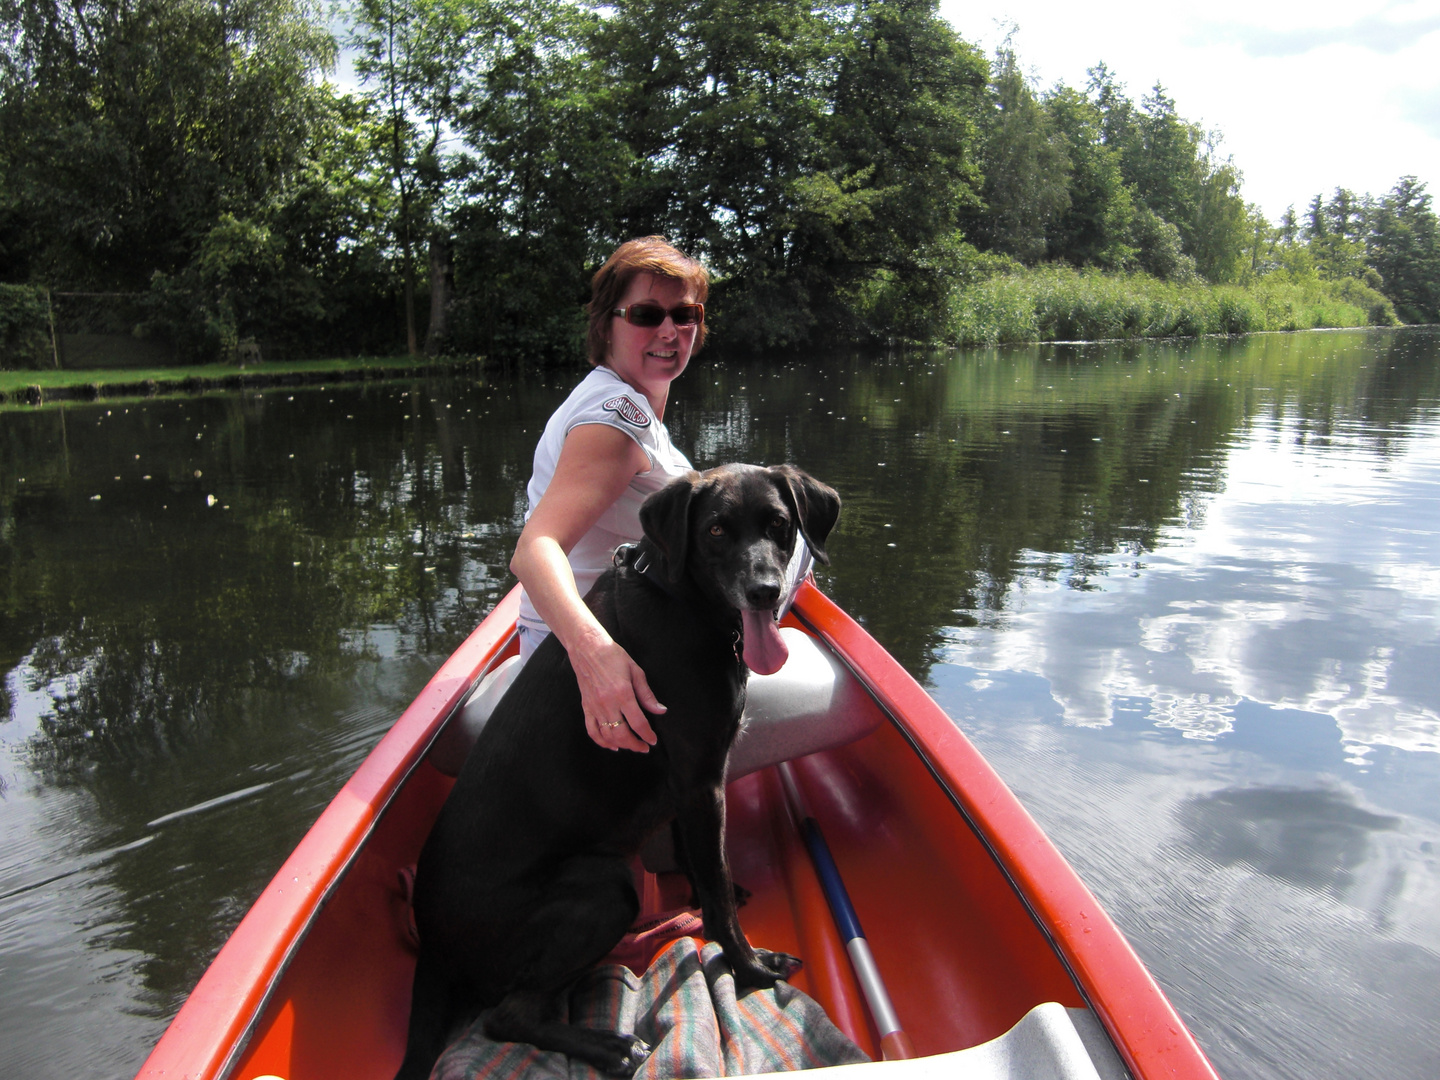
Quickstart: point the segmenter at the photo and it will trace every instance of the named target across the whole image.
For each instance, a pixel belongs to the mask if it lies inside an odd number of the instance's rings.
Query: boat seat
[[[866,736],[886,719],[871,695],[836,656],[807,633],[795,627],[782,627],[780,633],[790,653],[784,665],[774,674],[749,676],[742,730],[730,753],[726,778],[733,780],[763,768],[847,744]]]
[[[1128,1072],[1093,1013],[1086,1008],[1068,1008],[1051,1001],[1034,1007],[1006,1033],[985,1043],[959,1051],[911,1059],[836,1066],[823,1071],[827,1080],[1130,1080]],[[758,1074],[750,1080],[780,1080],[791,1073]]]
[[[809,635],[794,627],[782,627],[780,633],[790,653],[782,669],[768,676],[752,675],[748,681],[744,727],[732,750],[727,773],[731,780],[774,764],[843,745],[867,735],[885,719],[875,701],[841,661]],[[484,677],[436,738],[427,756],[430,763],[447,775],[455,776],[493,709],[518,674],[521,664],[519,656],[510,656]]]

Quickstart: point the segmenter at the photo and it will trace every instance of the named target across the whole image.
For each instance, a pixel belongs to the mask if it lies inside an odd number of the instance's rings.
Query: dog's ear
[[[650,496],[642,504],[639,515],[644,532],[660,549],[666,558],[669,579],[678,583],[684,572],[689,536],[689,512],[700,473],[691,471]]]
[[[770,471],[779,491],[795,518],[799,529],[816,559],[827,566],[830,562],[823,546],[838,519],[841,503],[838,492],[791,465],[771,466]]]

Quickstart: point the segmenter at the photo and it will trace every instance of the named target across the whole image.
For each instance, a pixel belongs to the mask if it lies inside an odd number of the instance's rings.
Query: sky
[[[1440,203],[1440,0],[1406,3],[1267,0],[1211,0],[1203,6],[1121,0],[1084,4],[1037,0],[941,0],[940,11],[964,38],[991,52],[1013,24],[1018,61],[1045,89],[1058,81],[1083,90],[1088,69],[1102,60],[1137,102],[1159,81],[1176,104],[1178,115],[1224,134],[1220,152],[1231,154],[1244,175],[1243,194],[1274,220],[1292,203],[1301,211],[1313,196],[1342,186],[1358,193],[1384,194],[1403,175],[1417,175]]]

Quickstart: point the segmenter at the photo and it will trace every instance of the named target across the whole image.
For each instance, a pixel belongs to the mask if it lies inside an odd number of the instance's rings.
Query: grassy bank
[[[1030,342],[1175,337],[1398,324],[1393,307],[1382,295],[1355,280],[1335,281],[1270,274],[1247,286],[1213,286],[1200,282],[1167,282],[1139,274],[1109,274],[1060,266],[1001,271],[956,291],[950,298],[941,344],[964,346]],[[232,364],[80,371],[57,369],[0,370],[0,403],[124,396],[388,378],[479,369],[480,359],[436,361],[426,358],[390,357],[255,363],[242,368]]]
[[[191,393],[207,390],[396,378],[425,374],[439,374],[478,368],[480,360],[435,360],[430,358],[388,357],[251,363],[242,368],[232,364],[74,371],[61,369],[23,370],[0,370],[0,402],[40,403],[45,400],[147,395],[178,392]]]
[[[1336,282],[1269,275],[1247,286],[1213,286],[1200,282],[1185,283],[1165,282],[1143,275],[1119,275],[1052,266],[1001,274],[957,291],[952,297],[946,337],[950,345],[989,345],[1018,342],[1174,337],[1398,324],[1392,305],[1383,296],[1355,280]]]

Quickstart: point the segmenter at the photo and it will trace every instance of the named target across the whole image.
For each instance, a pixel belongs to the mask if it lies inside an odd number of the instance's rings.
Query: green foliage
[[[451,339],[484,354],[575,357],[582,352],[584,333],[582,304],[588,295],[588,274],[609,251],[605,249],[622,182],[638,164],[615,132],[619,106],[594,53],[600,23],[594,14],[567,3],[530,0],[490,12],[497,20],[467,78],[455,127],[464,144],[466,173],[458,188],[454,213],[456,291]]]
[[[1158,277],[1183,280],[1193,271],[1215,284],[1238,281],[1246,270],[1247,245],[1252,236],[1249,212],[1240,193],[1241,175],[1232,161],[1219,155],[1219,133],[1207,133],[1178,114],[1175,103],[1158,83],[1137,108],[1103,63],[1091,70],[1086,99],[1099,114],[1099,131],[1136,206],[1128,239],[1134,251],[1127,264]]]
[[[739,4],[678,0],[665,4],[617,3],[600,15],[564,4],[532,3],[515,6],[457,124],[474,165],[457,215],[457,335],[488,350],[573,348],[582,328],[577,303],[584,298],[587,274],[621,239],[658,231],[706,260],[716,280],[711,301],[717,346],[736,348],[793,348],[823,337],[926,336],[933,332],[937,307],[964,269],[957,214],[974,190],[972,102],[983,81],[983,64],[926,2],[876,2],[849,9],[775,2]]]
[[[47,299],[43,290],[33,287],[0,283],[0,367],[22,368],[36,366],[51,356]]]
[[[240,329],[256,327],[258,314],[275,309],[285,288],[283,241],[263,225],[225,213],[201,242],[194,258],[180,273],[171,276],[158,271],[151,283],[152,306],[158,315],[142,328],[150,331],[163,324],[182,351],[193,356],[233,357],[241,335]],[[319,297],[311,290],[310,305],[317,318],[322,312]]]
[[[1193,280],[1196,275],[1195,260],[1184,251],[1183,240],[1177,227],[1153,211],[1149,206],[1138,206],[1131,220],[1130,238],[1134,245],[1133,266],[1144,273],[1162,280],[1184,282]]]
[[[353,0],[347,11],[353,24],[348,43],[359,49],[355,67],[368,88],[363,96],[385,131],[381,160],[394,197],[385,227],[398,250],[408,353],[415,356],[420,348],[415,306],[418,275],[416,249],[424,238],[432,245],[448,245],[448,228],[443,222],[446,195],[456,172],[455,164],[441,158],[441,140],[458,115],[466,74],[478,60],[483,64],[485,46],[494,32],[493,13],[487,4],[463,0]],[[441,346],[442,328],[432,325],[426,351],[432,354]]]
[[[839,28],[836,52],[839,63],[821,131],[829,145],[822,163],[834,186],[849,194],[817,215],[813,204],[797,209],[794,239],[812,302],[813,336],[835,338],[931,340],[939,329],[945,296],[968,274],[975,250],[962,241],[960,213],[975,202],[979,176],[973,153],[978,134],[974,118],[985,81],[985,61],[938,14],[934,0],[887,0],[860,5],[852,22]]]
[[[1200,184],[1193,227],[1194,236],[1190,250],[1198,272],[1207,280],[1216,283],[1231,283],[1239,281],[1245,271],[1247,242],[1252,232],[1249,211],[1240,193],[1241,176],[1230,160],[1218,161],[1216,155],[1216,139],[1210,139],[1204,160],[1205,172]]]
[[[253,337],[267,356],[407,350],[573,359],[580,351],[589,274],[620,240],[660,231],[709,265],[714,348],[795,349],[827,341],[987,340],[1059,334],[1235,332],[1258,325],[1440,319],[1440,241],[1425,185],[1409,177],[1379,200],[1339,190],[1273,227],[1241,197],[1241,172],[1158,85],[1137,103],[1101,64],[1083,92],[1060,85],[1037,95],[1007,39],[990,65],[939,16],[936,0],[668,0],[591,5],[570,0],[349,0],[337,8],[365,88],[353,97],[323,82],[336,48],[317,0],[0,0],[0,281],[72,291],[143,293],[144,322],[123,327],[172,342],[179,360],[222,358]],[[1073,280],[1051,270],[1016,277],[1015,266],[1050,262],[1088,271]],[[1202,283],[1244,285],[1201,304]],[[4,348],[19,349],[15,318],[3,315]],[[1128,275],[1104,285],[1089,269]]]
[[[1400,318],[1407,322],[1440,322],[1440,230],[1426,186],[1411,176],[1402,178],[1374,209],[1368,243],[1369,264],[1380,276],[1384,293],[1393,303]]]
[[[1132,242],[1132,225],[1135,215],[1134,199],[1121,171],[1119,149],[1104,142],[1103,115],[1098,105],[1082,93],[1058,84],[1044,99],[1045,110],[1056,132],[1063,138],[1070,165],[1068,205],[1048,233],[1049,257],[1080,266],[1092,265],[1115,271],[1133,263],[1138,253]]]
[[[336,252],[346,217],[363,220],[367,213],[340,207],[342,193],[354,194],[352,161],[343,161],[348,127],[356,118],[317,77],[333,62],[334,48],[319,7],[304,0],[259,0],[241,5],[216,0],[83,0],[75,4],[17,4],[0,7],[0,22],[9,33],[0,98],[0,243],[18,254],[5,271],[12,280],[42,280],[71,290],[153,291],[148,331],[174,336],[183,348],[223,349],[239,333],[306,343],[323,293],[330,327],[345,325],[344,298],[330,295],[337,255],[364,258],[364,237]],[[321,206],[337,213],[323,224],[315,219]]]
[[[991,74],[990,103],[982,122],[981,163],[984,174],[983,205],[970,214],[970,233],[981,246],[1033,264],[1046,256],[1060,220],[1071,208],[1070,186],[1073,169],[1067,133],[1057,130],[1050,113],[1035,97],[1007,40],[996,52]]]
[[[1093,340],[1248,333],[1262,331],[1393,324],[1394,318],[1381,297],[1360,283],[1327,283],[1313,277],[1308,284],[1272,276],[1253,286],[1210,286],[1197,280],[1186,283],[1163,281],[1145,274],[1118,275],[1055,265],[997,274],[956,292],[949,309],[950,320],[945,339],[955,345],[981,345],[1040,340]]]
[[[1331,294],[1365,309],[1372,325],[1440,321],[1440,237],[1425,185],[1407,176],[1379,200],[1337,187],[1329,200],[1316,194],[1302,218],[1290,207],[1270,235],[1268,245],[1257,242],[1257,264],[1281,280],[1313,288],[1317,281],[1331,284]]]
[[[240,5],[208,0],[81,0],[71,3],[19,4],[4,13],[11,40],[0,112],[5,180],[11,186],[10,220],[26,255],[20,272],[63,282],[69,287],[142,288],[154,271],[174,272],[186,263],[221,212],[245,215],[285,183],[303,155],[319,94],[310,77],[333,60],[333,42],[319,27],[319,13],[300,0],[258,0]]]
[[[1329,279],[1362,278],[1366,267],[1366,216],[1370,208],[1357,200],[1353,192],[1338,187],[1328,205],[1320,195],[1316,195],[1308,208],[1301,235],[1319,273]]]

